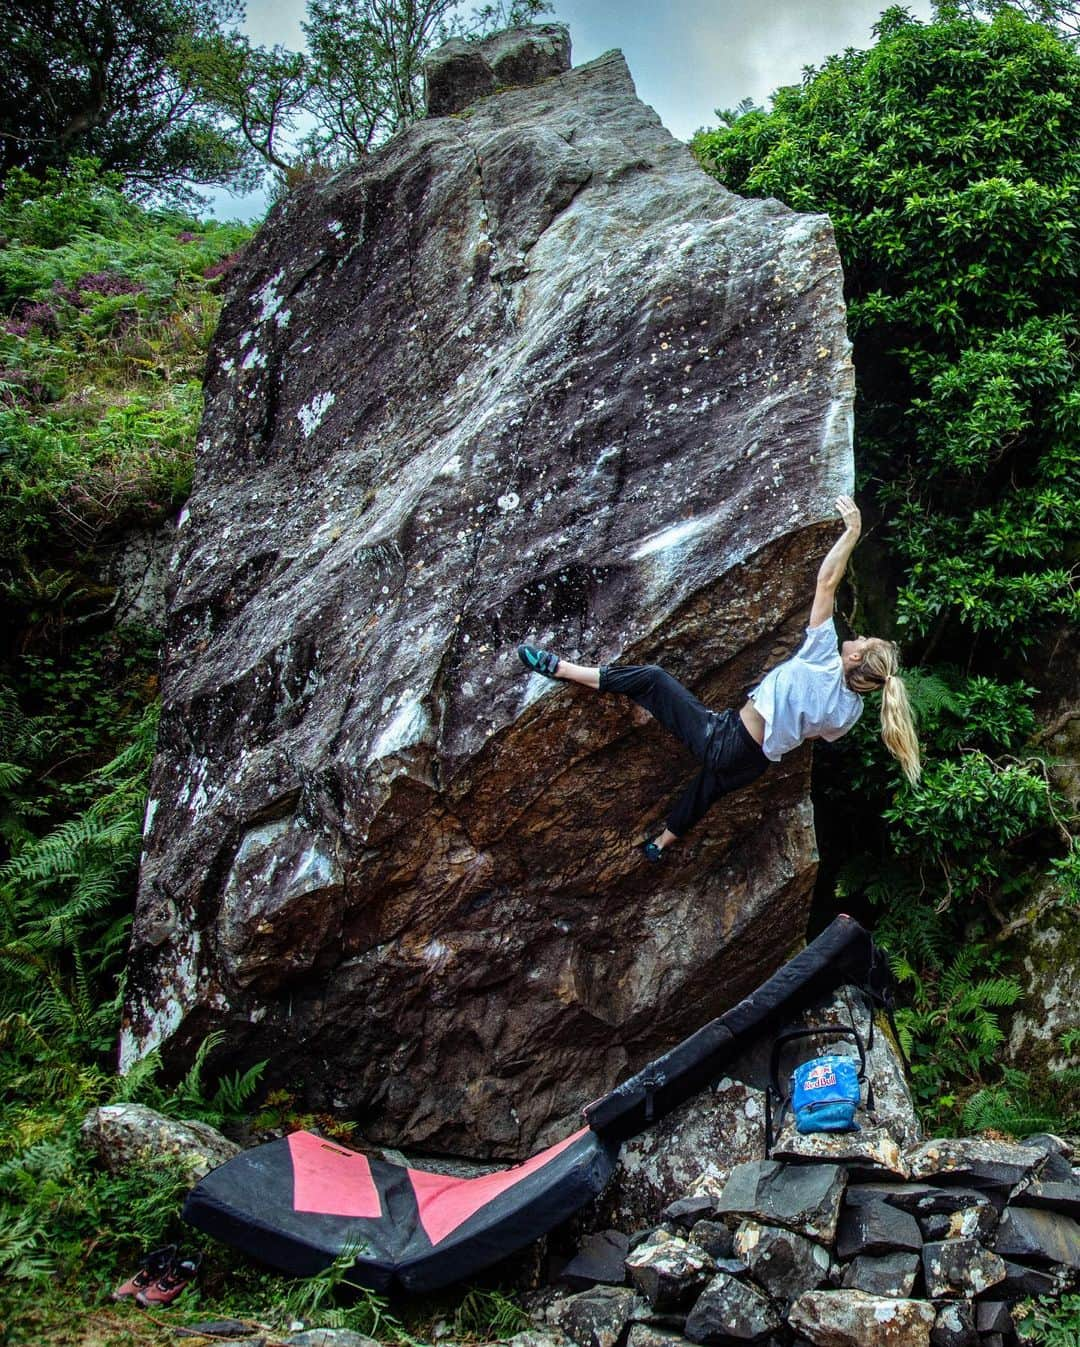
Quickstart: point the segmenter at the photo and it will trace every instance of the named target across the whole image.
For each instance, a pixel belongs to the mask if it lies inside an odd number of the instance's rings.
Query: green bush
[[[990,25],[959,17],[923,25],[898,7],[881,16],[876,47],[831,58],[798,86],[778,91],[771,111],[750,110],[727,127],[698,135],[693,146],[702,164],[739,193],[776,196],[797,209],[829,213],[843,260],[859,387],[856,434],[859,474],[883,514],[899,591],[895,620],[908,634],[962,648],[982,631],[994,635],[993,659],[1029,648],[1051,626],[1075,619],[1079,610],[1071,560],[1080,520],[1080,456],[1077,452],[1077,314],[1080,298],[1080,242],[1075,234],[1080,192],[1080,56],[1070,44],[1005,8]]]
[[[1019,1334],[1023,1342],[1030,1343],[1035,1347],[1080,1347],[1080,1294],[1073,1293],[1029,1302],[1019,1308],[1017,1315]]]

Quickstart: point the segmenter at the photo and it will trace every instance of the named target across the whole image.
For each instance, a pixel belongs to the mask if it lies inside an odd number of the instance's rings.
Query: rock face
[[[97,1155],[104,1166],[113,1174],[163,1161],[175,1161],[192,1184],[237,1154],[241,1148],[212,1127],[196,1120],[178,1120],[167,1117],[144,1105],[124,1103],[95,1107],[84,1118],[81,1128],[82,1139]]]
[[[425,99],[428,117],[458,113],[476,100],[509,86],[528,86],[564,72],[570,66],[570,46],[568,29],[555,23],[499,33],[481,44],[457,38],[449,41],[425,64]]]
[[[364,164],[298,190],[276,209],[248,250],[210,354],[194,491],[180,524],[166,639],[162,726],[147,818],[121,1066],[159,1045],[178,1071],[211,1028],[226,1029],[231,1066],[269,1058],[266,1080],[302,1090],[308,1106],[352,1113],[372,1141],[512,1158],[558,1134],[583,1104],[761,983],[803,933],[815,863],[805,749],[717,809],[661,868],[641,865],[636,847],[694,767],[683,751],[624,702],[523,675],[513,649],[525,637],[587,662],[661,662],[715,707],[738,703],[767,666],[799,644],[819,559],[834,536],[833,497],[851,486],[851,372],[838,260],[829,223],[768,201],[741,201],[708,178],[638,99],[620,54],[553,75],[551,44],[540,43],[541,80],[412,126]],[[504,36],[499,70],[516,67]]]
[[[169,579],[171,560],[175,545],[175,528],[170,523],[152,530],[131,530],[108,547],[100,550],[100,582],[113,591],[112,607],[114,624],[138,623],[159,627],[163,625],[166,606],[165,594]]]

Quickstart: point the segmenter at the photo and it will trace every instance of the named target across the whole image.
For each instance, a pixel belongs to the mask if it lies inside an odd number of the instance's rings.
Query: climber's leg
[[[650,713],[685,745],[701,761],[705,761],[715,715],[677,680],[657,665],[630,666],[609,665],[600,667],[598,685],[600,691],[624,694]]]
[[[556,678],[572,682],[594,689],[598,689],[600,684],[600,669],[595,666],[581,666],[560,658],[555,675]]]
[[[647,859],[661,860],[663,851],[687,831],[707,809],[715,795],[713,774],[706,761],[715,715],[677,680],[657,665],[627,666],[609,665],[601,668],[599,685],[601,692],[615,692],[627,696],[651,714],[705,764],[698,776],[678,800],[661,833],[643,846]]]

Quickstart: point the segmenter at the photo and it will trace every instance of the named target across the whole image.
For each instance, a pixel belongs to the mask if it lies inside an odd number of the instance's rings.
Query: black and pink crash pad
[[[326,1268],[347,1246],[356,1247],[355,1279],[377,1290],[428,1290],[454,1282],[494,1262],[553,1228],[602,1190],[612,1172],[618,1149],[586,1127],[514,1168],[470,1178],[458,1178],[376,1160],[303,1130],[245,1152],[213,1171],[189,1193],[183,1212],[186,1221],[256,1258],[293,1275],[310,1276]]]
[[[326,1268],[347,1248],[356,1250],[352,1278],[376,1290],[428,1291],[464,1279],[547,1233],[601,1192],[613,1170],[621,1141],[657,1121],[718,1077],[727,1062],[765,1033],[773,1033],[813,1002],[843,984],[862,986],[877,1000],[888,992],[884,961],[868,933],[849,917],[841,917],[748,997],[584,1110],[586,1126],[518,1166],[470,1178],[453,1177],[372,1158],[303,1130],[241,1153],[210,1173],[187,1195],[183,1215],[189,1223],[259,1260],[292,1275],[310,1276]]]

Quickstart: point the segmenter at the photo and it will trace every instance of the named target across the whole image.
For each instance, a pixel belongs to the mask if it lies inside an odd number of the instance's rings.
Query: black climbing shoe
[[[663,849],[658,846],[655,841],[650,840],[644,843],[641,849],[644,855],[650,862],[659,863],[663,861]]]
[[[525,667],[534,673],[540,674],[551,679],[555,679],[558,666],[560,662],[558,657],[551,653],[522,643],[517,649],[518,655]]]

